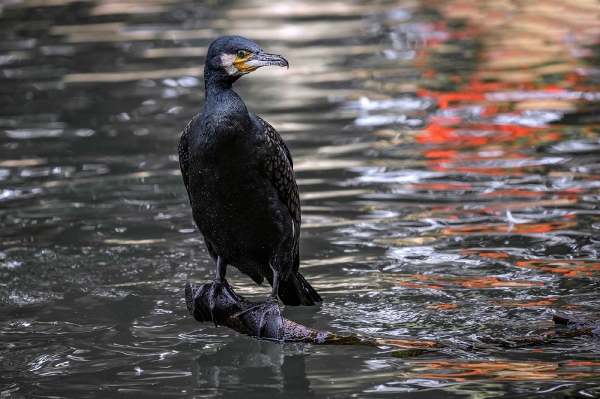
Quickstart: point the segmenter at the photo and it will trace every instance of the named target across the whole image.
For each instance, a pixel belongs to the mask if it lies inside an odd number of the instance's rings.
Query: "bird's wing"
[[[191,130],[192,120],[185,128],[180,139],[178,148],[179,160],[180,167],[183,180],[185,186],[189,197],[189,185],[188,178],[189,180],[188,165],[189,161],[188,156],[188,142]],[[191,202],[191,196],[190,199]]]
[[[294,221],[294,257],[295,255],[294,268],[296,272],[298,270],[299,262],[298,254],[301,218],[300,198],[293,168],[293,162],[290,152],[282,138],[272,126],[261,118],[255,115],[257,119],[264,129],[267,145],[267,158],[264,166],[266,174],[273,186],[277,191],[279,200],[285,204]]]
[[[291,155],[284,141],[275,129],[268,123],[261,118],[257,116],[256,117],[264,128],[267,145],[267,151],[268,155],[264,166],[268,177],[274,187],[277,191],[279,199],[286,205],[290,214],[299,227],[301,223],[301,219],[300,200],[293,167],[293,163]]]

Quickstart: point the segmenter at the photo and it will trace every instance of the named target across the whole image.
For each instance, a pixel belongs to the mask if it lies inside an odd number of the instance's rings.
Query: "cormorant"
[[[214,314],[215,303],[222,295],[239,302],[239,297],[230,288],[225,278],[226,268],[229,263],[261,285],[265,278],[273,288],[269,299],[251,309],[252,316],[259,321],[259,337],[267,314],[279,314],[278,296],[285,305],[312,305],[323,300],[299,272],[299,243],[301,219],[300,201],[290,152],[281,137],[271,125],[256,115],[249,113],[243,100],[232,88],[232,84],[242,76],[264,66],[290,66],[283,56],[264,53],[254,41],[237,36],[224,36],[214,41],[208,48],[204,72],[206,101],[204,110],[193,118],[183,132],[179,145],[179,158],[182,177],[187,190],[195,223],[204,237],[206,247],[217,268],[216,277],[210,289],[210,304],[213,323],[217,324],[218,316]]]

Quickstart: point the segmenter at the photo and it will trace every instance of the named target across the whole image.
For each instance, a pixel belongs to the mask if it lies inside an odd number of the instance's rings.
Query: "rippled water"
[[[599,397],[600,342],[587,337],[521,348],[470,347],[487,339],[533,337],[555,330],[550,311],[562,310],[593,318],[600,305],[600,178],[600,78],[598,44],[600,7],[595,0],[523,2],[516,1],[462,2],[455,1],[325,2],[299,1],[266,5],[259,1],[185,2],[176,0],[130,1],[10,0],[0,5],[0,350],[0,394],[1,398],[154,396],[209,397],[463,398]],[[235,85],[250,109],[275,125],[293,152],[303,205],[302,270],[325,300],[321,307],[284,309],[284,316],[318,329],[412,342],[435,341],[447,345],[412,357],[394,347],[318,346],[260,342],[208,324],[197,324],[184,308],[183,283],[211,281],[214,268],[192,221],[175,154],[180,132],[204,102],[202,67],[206,48],[213,38],[228,32],[251,37],[266,50],[288,57],[291,69],[261,69]],[[230,281],[241,295],[261,300],[270,292],[230,269]]]

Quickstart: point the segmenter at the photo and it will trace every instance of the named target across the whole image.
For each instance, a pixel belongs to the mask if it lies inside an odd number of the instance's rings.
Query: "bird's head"
[[[247,74],[261,67],[273,65],[278,66],[285,66],[289,68],[289,64],[286,58],[282,56],[263,52],[257,44],[250,40],[239,36],[223,36],[212,42],[208,49],[205,68],[205,73],[219,78],[225,80],[233,82],[243,75]]]

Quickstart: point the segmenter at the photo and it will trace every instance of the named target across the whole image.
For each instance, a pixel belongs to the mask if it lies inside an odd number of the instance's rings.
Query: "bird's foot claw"
[[[242,311],[235,316],[245,324],[251,331],[251,335],[255,336],[259,338],[280,341],[283,333],[283,324],[279,306],[277,299],[271,298],[265,302],[257,303],[245,303]]]
[[[207,283],[199,286],[187,282],[185,292],[187,309],[194,318],[196,320],[200,322],[211,321],[210,313],[202,300],[203,297],[207,295],[208,289]]]
[[[187,283],[185,292],[187,308],[196,320],[200,322],[212,322],[216,325],[219,322],[242,309],[241,301],[243,303],[244,298],[236,294],[231,288],[225,279],[208,284],[204,284],[197,286]]]
[[[216,326],[222,319],[221,315],[227,317],[233,313],[240,310],[242,307],[241,303],[244,299],[244,298],[236,294],[232,289],[226,279],[221,279],[217,278],[209,286],[207,295],[208,303],[211,315],[211,319]]]

